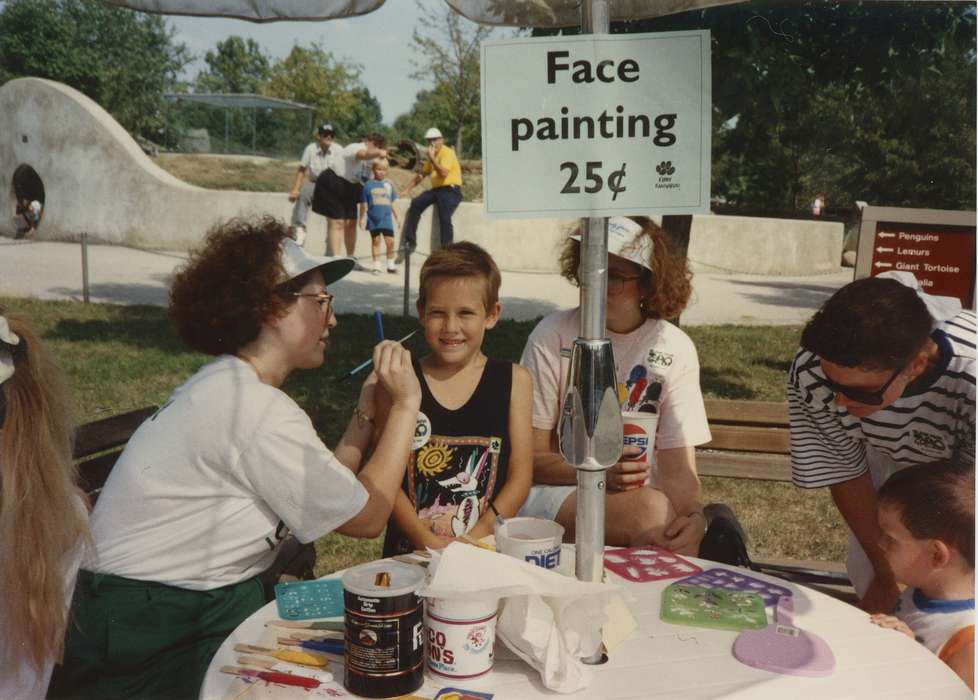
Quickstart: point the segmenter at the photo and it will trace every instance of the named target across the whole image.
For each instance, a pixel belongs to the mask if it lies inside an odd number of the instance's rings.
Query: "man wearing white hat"
[[[788,388],[793,482],[803,488],[829,487],[835,503],[851,532],[847,568],[863,608],[871,612],[890,612],[900,592],[880,545],[881,533],[877,520],[876,491],[891,474],[910,465],[945,460],[974,466],[975,451],[975,313],[962,309],[958,299],[923,294],[916,278],[907,271],[891,271],[875,277],[857,280],[835,292],[806,325],[790,372]]]
[[[437,208],[442,247],[454,241],[452,216],[462,199],[461,186],[462,182],[460,165],[454,150],[444,145],[443,135],[437,128],[431,127],[426,133],[428,160],[421,174],[416,174],[410,184],[399,195],[410,197],[413,190],[426,175],[431,175],[432,185],[431,189],[412,199],[405,221],[402,234],[402,248],[412,252],[417,245],[416,236],[417,225],[422,214],[430,205],[435,204]]]

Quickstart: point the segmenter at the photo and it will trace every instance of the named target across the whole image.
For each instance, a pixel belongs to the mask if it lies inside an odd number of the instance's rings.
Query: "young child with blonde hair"
[[[0,697],[32,700],[45,697],[54,664],[62,659],[69,604],[88,533],[86,497],[78,486],[72,456],[73,424],[70,399],[62,373],[26,320],[0,311],[0,631]]]
[[[880,546],[899,583],[906,584],[892,615],[874,614],[871,621],[881,626],[894,629],[918,640],[952,668],[970,688],[974,691],[974,650],[975,473],[974,464],[964,465],[945,461],[909,467],[894,473],[878,491],[878,519],[882,534]]]

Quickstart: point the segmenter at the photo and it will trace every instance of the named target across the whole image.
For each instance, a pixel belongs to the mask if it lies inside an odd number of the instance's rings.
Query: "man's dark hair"
[[[383,134],[376,132],[368,134],[365,138],[365,140],[374,144],[378,148],[386,148],[386,138]]]
[[[948,460],[926,464],[917,464],[894,473],[878,491],[878,502],[882,505],[893,505],[899,509],[901,522],[915,539],[937,539],[959,552],[973,570],[975,558],[975,463],[959,464]]]
[[[853,282],[840,289],[815,313],[802,332],[801,346],[821,358],[845,367],[855,367],[878,370],[894,370],[906,366],[915,354],[920,351],[930,335],[932,320],[927,308],[914,289],[892,279],[864,278]]]

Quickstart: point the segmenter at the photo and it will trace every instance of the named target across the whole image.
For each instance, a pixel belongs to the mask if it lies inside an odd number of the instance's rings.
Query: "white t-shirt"
[[[265,570],[273,561],[277,545],[290,529],[300,541],[310,542],[337,528],[358,513],[369,499],[366,491],[350,470],[340,463],[319,439],[307,414],[281,390],[260,382],[252,367],[234,356],[220,356],[203,367],[171,396],[167,403],[135,432],[107,481],[91,518],[97,559],[84,567],[93,571],[199,590],[208,590],[243,581]]]
[[[893,614],[908,625],[919,642],[938,655],[946,641],[960,630],[975,623],[975,598],[960,600],[936,600],[927,598],[919,589],[908,587],[902,592]]]
[[[619,396],[623,411],[655,410],[659,417],[656,433],[655,448],[660,450],[704,444],[711,439],[699,381],[699,365],[695,347],[687,335],[674,325],[662,320],[648,319],[641,327],[627,334],[608,332],[614,353]],[[532,423],[535,429],[552,430],[556,428],[566,388],[573,342],[580,332],[580,313],[578,308],[554,313],[544,318],[531,333],[520,363],[529,370],[534,382]]]
[[[373,159],[361,161],[356,157],[359,152],[367,148],[367,144],[362,142],[347,145],[340,150],[336,166],[334,166],[334,171],[343,178],[352,183],[361,183],[361,169],[362,165],[371,163]]]
[[[333,141],[325,153],[321,149],[318,141],[307,145],[300,160],[300,166],[307,170],[309,182],[314,182],[323,171],[330,169],[337,170],[340,159],[339,155],[344,146]]]

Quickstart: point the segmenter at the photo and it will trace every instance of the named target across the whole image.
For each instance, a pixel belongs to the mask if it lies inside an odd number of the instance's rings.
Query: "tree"
[[[0,11],[0,78],[35,76],[63,82],[95,100],[129,131],[151,138],[157,138],[164,125],[163,93],[177,88],[179,75],[190,58],[185,46],[174,42],[172,30],[161,17],[111,7],[105,3],[77,0],[7,0]]]
[[[615,28],[641,32],[704,28],[711,30],[713,67],[713,194],[737,211],[780,215],[801,213],[816,192],[826,192],[831,207],[851,207],[856,198],[883,205],[973,209],[975,181],[975,5],[941,2],[919,3],[834,2],[806,0],[792,3],[754,2],[623,24]]]
[[[338,141],[347,142],[360,137],[369,132],[379,130],[381,119],[380,105],[360,79],[361,66],[337,60],[317,42],[308,47],[294,46],[288,56],[272,66],[269,79],[262,88],[262,94],[303,103],[315,107],[317,121],[327,121],[333,124]]]
[[[270,69],[269,61],[257,42],[250,38],[246,40],[238,36],[231,36],[217,44],[214,51],[207,51],[204,58],[209,68],[199,73],[196,80],[197,92],[232,93],[256,93],[264,82],[269,79]]]
[[[435,6],[416,0],[420,13],[420,25],[424,30],[415,29],[412,34],[413,48],[417,57],[413,62],[416,68],[412,78],[433,81],[433,90],[419,93],[418,98],[437,98],[434,104],[423,107],[416,103],[412,111],[431,112],[431,107],[436,107],[435,117],[427,126],[437,123],[455,136],[455,147],[460,155],[465,151],[466,135],[473,131],[480,133],[480,44],[492,32],[491,28],[469,22],[443,3]]]

